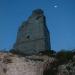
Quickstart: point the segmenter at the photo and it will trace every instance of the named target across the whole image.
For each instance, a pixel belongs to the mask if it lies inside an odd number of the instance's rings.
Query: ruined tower
[[[17,33],[17,37],[16,42],[14,46],[14,49],[19,52],[25,54],[29,55],[34,54],[36,54],[40,52],[41,51],[50,50],[51,46],[50,48],[50,38],[48,29],[46,25],[46,20],[44,14],[44,13],[41,9],[37,9],[33,11],[31,16],[29,17],[27,21],[23,22],[21,26],[20,25],[19,29]]]

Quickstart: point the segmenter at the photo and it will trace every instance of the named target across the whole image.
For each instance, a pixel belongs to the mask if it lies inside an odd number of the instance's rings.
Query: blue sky
[[[75,47],[75,0],[0,0],[0,49],[11,49],[16,40],[16,35],[19,27],[23,21],[27,20],[27,19],[31,14],[32,10],[39,8],[43,9],[46,17],[47,23],[48,28],[50,32],[51,44],[52,49],[57,51],[63,49],[74,49]]]

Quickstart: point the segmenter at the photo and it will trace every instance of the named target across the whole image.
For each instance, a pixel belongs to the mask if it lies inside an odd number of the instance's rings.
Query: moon
[[[58,5],[54,5],[54,8],[58,8]]]

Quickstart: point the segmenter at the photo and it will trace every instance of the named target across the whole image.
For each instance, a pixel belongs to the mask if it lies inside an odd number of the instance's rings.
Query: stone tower
[[[33,11],[31,16],[29,17],[27,21],[23,22],[21,26],[20,26],[18,31],[17,36],[16,42],[14,46],[14,49],[19,52],[25,54],[30,55],[39,53],[41,51],[50,50],[51,46],[50,48],[50,41],[49,32],[46,25],[46,21],[45,18],[44,13],[41,9],[37,9]]]

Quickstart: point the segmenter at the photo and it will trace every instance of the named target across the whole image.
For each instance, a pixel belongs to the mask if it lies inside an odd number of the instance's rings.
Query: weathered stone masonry
[[[50,40],[49,33],[48,29],[46,25],[46,21],[45,18],[44,13],[41,9],[37,9],[33,11],[31,16],[29,17],[27,21],[23,22],[21,26],[18,31],[17,36],[17,38],[14,48],[20,52],[20,53],[29,54],[29,55],[32,54],[36,54],[40,52],[41,51],[49,50],[50,48]]]

